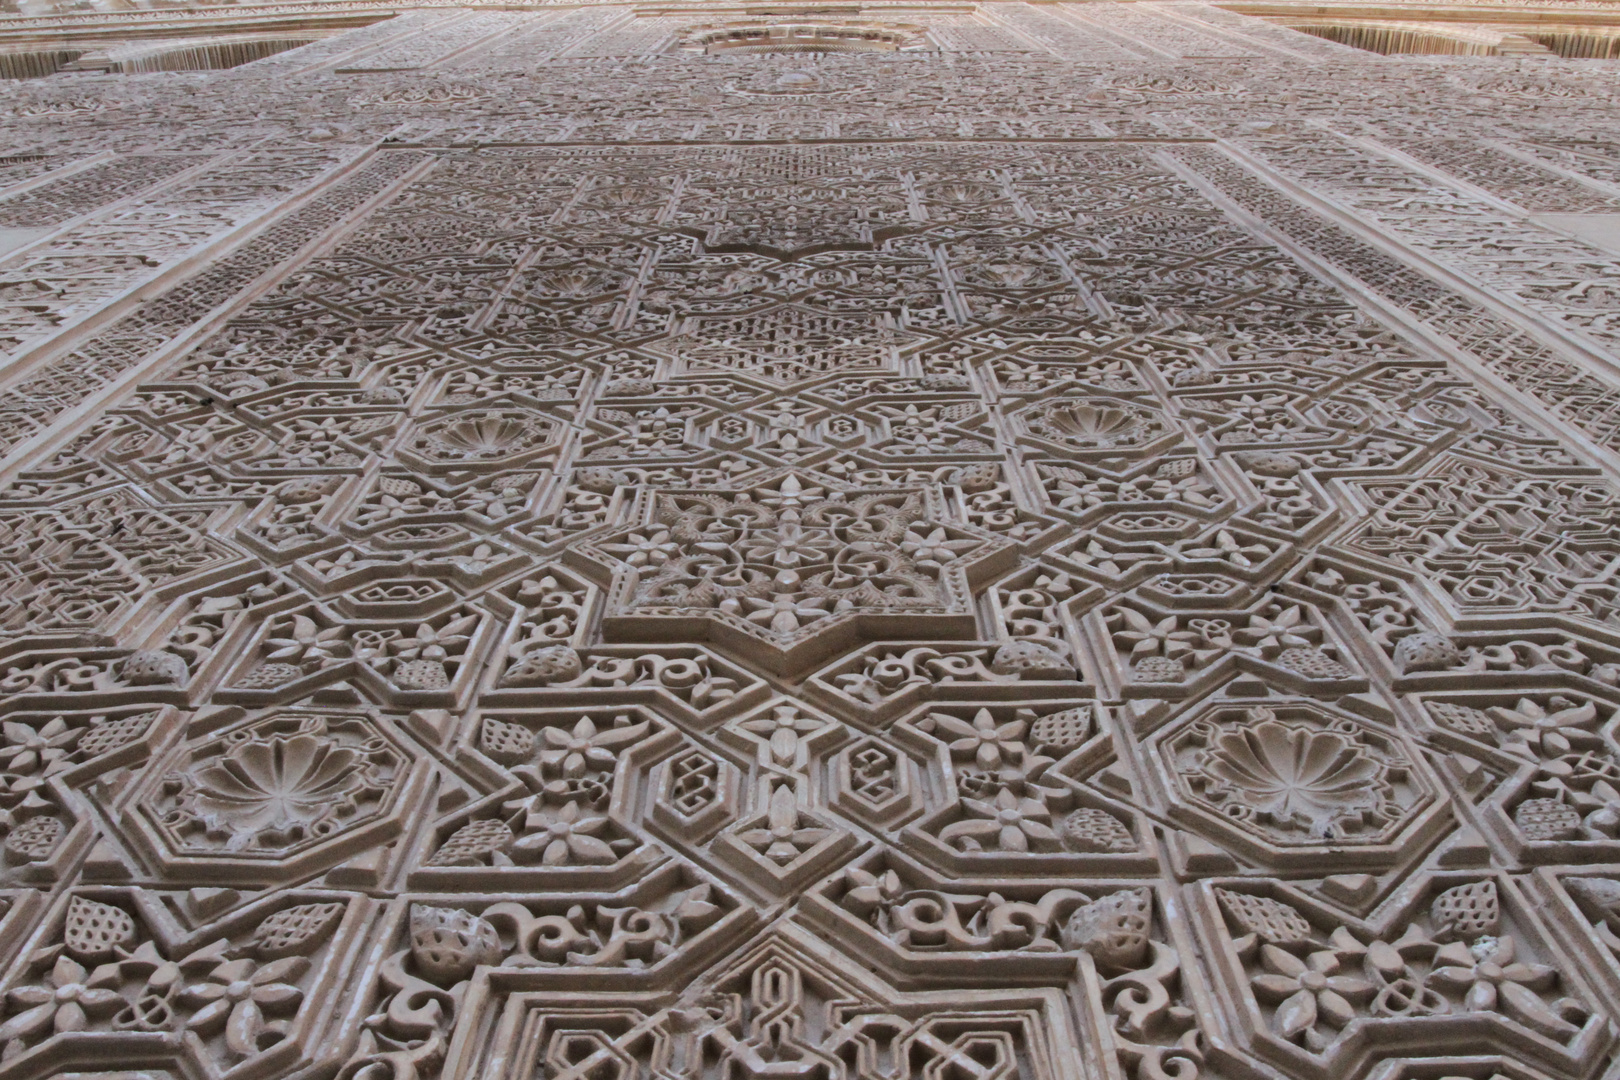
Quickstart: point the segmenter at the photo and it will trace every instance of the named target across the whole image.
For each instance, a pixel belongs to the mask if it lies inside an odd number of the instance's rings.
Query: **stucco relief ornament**
[[[829,95],[847,96],[864,90],[870,92],[869,84],[851,80],[846,72],[836,79],[810,68],[788,68],[772,65],[758,69],[745,69],[745,73],[726,83],[727,91],[736,95],[765,97],[778,100],[823,97]]]
[[[1158,433],[1158,428],[1145,412],[1131,407],[1060,402],[1041,407],[1028,417],[1027,423],[1031,432],[1052,440],[1086,446],[1104,447],[1136,445]]]
[[[973,634],[973,588],[992,572],[1010,562],[1013,550],[1005,541],[941,517],[922,489],[842,489],[815,478],[788,474],[749,489],[662,491],[653,496],[646,522],[594,545],[595,552],[615,573],[603,629],[610,639],[628,640],[709,638],[771,669],[784,673],[868,639],[908,636],[965,637]]]
[[[1388,762],[1351,732],[1284,722],[1267,708],[1251,709],[1246,723],[1225,727],[1211,736],[1195,762],[1195,780],[1207,800],[1220,806],[1229,816],[1259,820],[1284,831],[1302,831],[1313,837],[1341,837],[1351,822],[1387,819],[1393,798]]]
[[[719,371],[743,372],[770,383],[783,385],[846,370],[895,371],[900,352],[921,342],[923,336],[896,326],[892,316],[870,313],[844,313],[786,304],[768,311],[740,315],[688,316],[676,322],[669,337],[648,347],[692,372]],[[754,242],[762,250],[784,257],[796,245],[826,234],[816,229],[808,235],[792,230]],[[850,230],[850,243],[861,243],[860,236],[872,234],[865,225],[840,226]]]
[[[1159,411],[1133,401],[1095,396],[1065,396],[1032,403],[1017,412],[1013,419],[1023,433],[1022,439],[1069,457],[1077,456],[1084,459],[1138,458],[1169,448],[1180,435],[1177,425]]]
[[[1427,911],[1413,910],[1403,929],[1399,921],[1378,934],[1357,926],[1316,926],[1297,908],[1272,898],[1214,889],[1225,914],[1233,948],[1245,965],[1254,999],[1270,1014],[1269,1027],[1280,1038],[1316,1054],[1334,1054],[1355,1028],[1368,1023],[1424,1024],[1437,1030],[1471,1023],[1469,1019],[1506,1020],[1541,1037],[1535,1049],[1544,1055],[1550,1047],[1569,1047],[1604,1025],[1557,966],[1539,961],[1529,938],[1512,925],[1493,880],[1485,879],[1447,888],[1434,895]]]
[[[346,806],[352,809],[357,789],[363,786],[360,756],[350,748],[335,746],[309,734],[242,742],[230,749],[220,760],[194,774],[194,787],[186,805],[192,814],[204,821],[229,821],[230,846],[244,846],[261,838],[274,845],[307,832],[318,833]]]
[[[1596,349],[1620,355],[1620,263],[1552,222],[1619,210],[1612,60],[1378,59],[1208,4],[1004,5],[917,15],[927,27],[761,13],[693,30],[693,13],[616,4],[568,10],[411,11],[230,72],[95,77],[130,88],[116,114],[51,76],[7,87],[0,224],[24,231],[0,278],[0,346],[10,350],[0,442],[0,1080],[141,1071],[196,1080],[467,1080],[495,1073],[540,1077],[1233,1080],[1242,1077],[1620,1079],[1620,784],[1617,491],[1599,456],[1620,447],[1620,396]],[[89,12],[95,0],[26,0],[30,50],[0,59],[9,73],[90,32],[237,26],[232,10]],[[810,48],[785,55],[682,56],[687,47]],[[361,120],[315,128],[345,98]],[[187,38],[193,58],[244,49]]]
[[[290,853],[378,816],[406,767],[397,750],[351,718],[302,717],[287,723],[269,722],[235,732],[200,749],[187,765],[167,775],[155,794],[153,811],[179,851],[264,856]]]
[[[479,469],[507,468],[530,461],[551,449],[559,439],[563,426],[556,418],[528,408],[482,408],[450,413],[421,424],[407,444],[400,448],[401,457],[419,468],[432,473]]]

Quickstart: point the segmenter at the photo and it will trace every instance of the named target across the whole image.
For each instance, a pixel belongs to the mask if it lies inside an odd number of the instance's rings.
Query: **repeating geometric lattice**
[[[1198,3],[987,5],[854,11],[495,6],[380,15],[364,0],[334,8],[117,12],[44,19],[0,16],[0,33],[67,43],[0,73],[77,69],[8,84],[0,117],[0,529],[0,1077],[151,1075],[229,1080],[1038,1080],[1615,1079],[1620,1052],[1620,337],[1620,263],[1606,245],[1620,197],[1620,130],[1611,62],[1476,56],[1382,58]],[[272,16],[320,40],[270,41]]]

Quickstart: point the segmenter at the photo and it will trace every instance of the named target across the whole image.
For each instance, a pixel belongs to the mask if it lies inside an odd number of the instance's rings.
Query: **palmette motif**
[[[1371,33],[1311,23],[1311,35],[1200,3],[943,5],[833,12],[473,4],[386,14],[379,0],[101,13],[45,3],[0,19],[5,98],[0,125],[0,933],[0,1078],[141,1074],[226,1080],[1249,1080],[1612,1079],[1620,1042],[1620,402],[1612,218],[1620,203],[1620,139],[1610,62],[1458,55],[1384,59],[1322,39]]]

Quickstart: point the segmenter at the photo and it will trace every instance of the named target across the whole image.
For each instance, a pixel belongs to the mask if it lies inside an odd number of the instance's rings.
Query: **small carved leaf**
[[[1317,1019],[1317,1004],[1315,995],[1307,990],[1300,990],[1282,1002],[1278,1007],[1274,1020],[1278,1031],[1284,1038],[1292,1040],[1313,1027]]]
[[[63,939],[68,952],[81,961],[100,961],[110,959],[120,950],[133,944],[136,938],[136,926],[133,918],[127,912],[113,906],[75,895],[69,902],[63,933]]]
[[[248,946],[261,959],[270,960],[292,956],[307,955],[322,943],[335,927],[344,907],[340,903],[298,905],[274,913],[261,922]]]
[[[493,926],[485,920],[462,909],[444,908],[417,904],[412,906],[410,917],[411,954],[419,970],[440,985],[450,985],[467,978],[479,964],[497,964],[502,956],[500,940]]]
[[[1579,1028],[1552,1011],[1537,994],[1525,986],[1513,981],[1504,981],[1498,985],[1498,1005],[1509,1015],[1541,1034],[1556,1039],[1563,1040],[1577,1033]]]
[[[1216,888],[1216,895],[1229,918],[1235,923],[1242,934],[1255,936],[1262,942],[1287,947],[1307,944],[1313,940],[1311,925],[1294,908],[1273,899]]]
[[[1431,915],[1437,936],[1444,935],[1467,939],[1495,933],[1500,923],[1500,907],[1495,882],[1489,878],[1481,881],[1448,889],[1437,896],[1431,907]]]

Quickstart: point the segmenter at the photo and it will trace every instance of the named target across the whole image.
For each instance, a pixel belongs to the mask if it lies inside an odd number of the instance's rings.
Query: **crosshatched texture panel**
[[[0,22],[12,72],[0,125],[0,1059],[0,1078],[149,1075],[228,1080],[1363,1080],[1616,1080],[1620,1036],[1620,265],[1603,245],[1620,201],[1620,125],[1609,61],[1562,62],[1526,25],[1578,26],[1579,14],[1495,11],[1457,55],[1385,58],[1202,3],[988,4],[782,13],[608,6],[388,9],[371,2],[97,13],[55,0]],[[223,72],[132,72],[118,56],[167,55],[279,21],[312,42]]]

